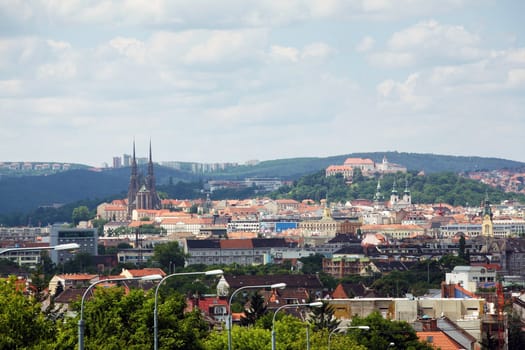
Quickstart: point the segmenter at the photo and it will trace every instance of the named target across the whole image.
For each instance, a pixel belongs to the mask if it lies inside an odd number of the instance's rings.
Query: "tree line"
[[[109,288],[95,288],[93,295],[86,300],[83,311],[85,349],[151,349],[153,345],[153,328],[154,288],[148,290],[136,289],[127,290],[121,286]],[[17,286],[15,277],[0,281],[0,349],[75,349],[78,343],[78,327],[80,300],[72,305],[77,316],[67,317],[53,302],[43,311],[41,301],[33,295],[27,295]],[[322,311],[317,313],[300,310],[307,322],[282,312],[273,324],[273,313],[260,304],[260,294],[251,293],[238,300],[239,304],[246,305],[246,321],[232,327],[232,344],[234,349],[269,349],[272,325],[276,331],[279,349],[302,350],[306,348],[306,333],[308,328],[310,346],[315,349],[326,349],[330,333],[338,328],[338,323],[333,321],[333,308],[323,303]],[[211,327],[199,310],[186,311],[185,296],[172,290],[169,286],[161,286],[158,301],[158,349],[211,350],[227,349],[227,333],[223,324],[215,328]],[[430,345],[420,342],[414,330],[404,322],[384,320],[378,313],[364,318],[354,318],[352,325],[369,325],[370,331],[350,331],[346,334],[336,334],[331,339],[331,349],[348,349],[352,350],[383,349],[389,340],[395,341],[399,349],[433,349]]]

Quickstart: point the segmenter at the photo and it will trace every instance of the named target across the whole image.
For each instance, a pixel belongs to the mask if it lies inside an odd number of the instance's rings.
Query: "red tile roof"
[[[353,164],[357,165],[358,164],[369,165],[373,165],[374,163],[371,159],[353,158],[347,158],[344,163],[345,164]]]
[[[58,277],[64,280],[70,280],[85,281],[89,281],[99,276],[95,274],[83,274],[77,273],[79,274],[64,274],[58,275]]]
[[[166,274],[162,269],[158,268],[145,268],[143,269],[132,269],[126,270],[134,277],[142,277],[152,275],[157,275],[165,276]]]
[[[456,342],[445,334],[444,332],[440,331],[428,331],[426,332],[417,332],[417,335],[421,341],[425,342],[432,346],[436,349],[447,350],[454,350],[465,349],[460,344]]]
[[[253,249],[253,244],[251,239],[229,239],[227,240],[221,240],[220,243],[221,249]]]

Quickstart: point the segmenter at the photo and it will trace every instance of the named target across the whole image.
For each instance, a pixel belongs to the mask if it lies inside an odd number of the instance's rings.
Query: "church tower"
[[[376,206],[378,206],[383,202],[384,198],[381,192],[381,189],[380,178],[377,183],[376,192],[373,199]]]
[[[391,207],[395,207],[395,206],[399,200],[399,196],[396,187],[396,180],[394,179],[393,185],[391,193],[390,202]]]
[[[148,171],[146,179],[146,188],[149,190],[151,198],[151,209],[160,209],[161,204],[160,199],[156,191],[156,183],[152,158],[151,140],[150,142],[149,147],[149,154]]]
[[[408,187],[408,179],[405,179],[405,188],[403,196],[403,200],[406,205],[411,205],[411,196],[410,191]]]
[[[488,192],[485,197],[482,214],[482,236],[485,237],[490,237],[490,238],[494,237],[493,222],[493,216],[490,205],[490,202],[488,198]]]
[[[149,151],[149,158],[147,174],[145,178],[139,175],[135,151],[135,142],[133,142],[133,152],[131,168],[130,182],[128,188],[128,219],[132,218],[133,209],[160,209],[161,205],[160,199],[156,191],[156,182],[152,158],[151,142],[150,140]]]
[[[136,196],[139,190],[139,181],[137,165],[135,151],[135,141],[133,141],[133,150],[131,167],[131,171],[130,180],[128,188],[128,219],[131,219],[133,209],[135,209]]]

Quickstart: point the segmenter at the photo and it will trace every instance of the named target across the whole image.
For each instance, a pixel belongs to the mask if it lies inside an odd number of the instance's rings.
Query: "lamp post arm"
[[[228,340],[228,350],[232,350],[232,336],[231,332],[232,324],[232,317],[231,306],[234,296],[240,292],[240,291],[251,288],[257,288],[257,286],[245,286],[237,289],[232,293],[229,299],[228,306],[227,330]]]
[[[294,304],[296,305],[289,304],[285,304],[287,305],[283,305],[276,309],[273,315],[272,321],[271,340],[271,346],[272,350],[275,350],[276,348],[276,341],[275,324],[276,316],[280,310],[284,309],[284,308],[303,305],[304,304]]]
[[[128,278],[107,279],[99,280],[92,283],[90,285],[83,294],[81,301],[80,318],[78,322],[79,350],[84,350],[84,322],[83,318],[84,304],[86,297],[91,290],[97,285],[103,283],[107,283],[124,281],[139,280],[145,280],[145,277],[126,277]],[[156,275],[150,277],[156,277]]]
[[[272,346],[272,350],[276,350],[276,339],[275,324],[276,316],[280,310],[281,310],[285,308],[302,307],[307,306],[313,307],[320,306],[315,304],[317,303],[300,303],[298,304],[286,304],[281,306],[275,310],[273,315],[272,322],[271,338]],[[307,345],[308,343],[308,338],[307,340]]]
[[[52,246],[48,247],[35,247],[15,248],[7,248],[0,250],[0,255],[6,253],[11,252],[15,251],[13,252],[21,251],[19,252],[28,251],[37,251],[48,250],[52,250],[55,248]]]
[[[231,306],[234,296],[238,294],[240,291],[248,289],[273,288],[272,287],[280,288],[284,288],[287,284],[277,284],[273,285],[256,285],[244,286],[237,289],[232,293],[229,299],[228,304],[228,317],[227,321],[228,345],[228,350],[232,350],[232,336],[231,332],[232,324],[232,317]]]
[[[211,270],[213,271],[201,272],[189,272],[173,273],[166,276],[161,279],[157,285],[155,290],[154,307],[154,350],[158,350],[158,294],[160,287],[163,282],[169,278],[176,276],[199,275],[209,275],[222,274],[222,270]]]
[[[101,283],[111,281],[106,279],[104,280],[100,280],[93,283],[87,288],[83,294],[81,301],[80,316],[80,318],[78,322],[78,336],[79,340],[78,347],[79,350],[83,350],[84,348],[84,322],[83,317],[84,305],[85,299],[88,293],[97,285]]]

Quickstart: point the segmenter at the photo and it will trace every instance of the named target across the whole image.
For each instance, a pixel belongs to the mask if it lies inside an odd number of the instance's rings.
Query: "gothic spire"
[[[136,196],[139,189],[139,182],[137,166],[135,150],[135,140],[133,140],[133,155],[131,167],[131,171],[129,184],[128,189],[128,218],[131,218],[132,211],[135,209]]]
[[[148,176],[153,176],[153,167],[152,154],[151,141],[150,139],[149,146],[149,154],[148,171]]]
[[[487,215],[491,218],[492,218],[492,213],[490,205],[489,197],[488,196],[488,192],[486,192],[485,196],[483,212],[483,217]]]

